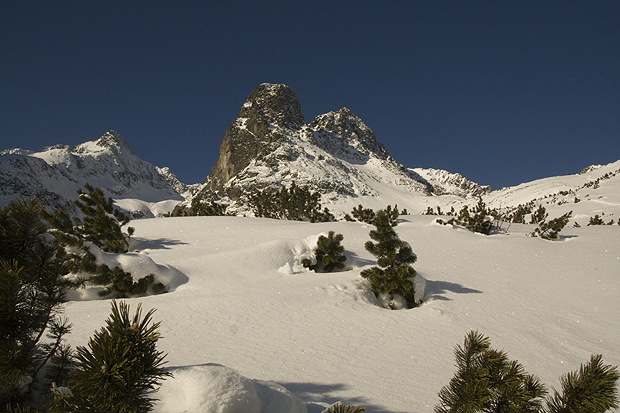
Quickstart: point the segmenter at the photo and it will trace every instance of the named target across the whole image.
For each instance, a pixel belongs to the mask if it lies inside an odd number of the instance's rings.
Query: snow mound
[[[158,393],[160,400],[155,407],[154,413],[308,413],[305,405],[295,396],[281,385],[271,382],[253,380],[243,376],[236,370],[217,364],[206,364],[172,369],[174,377],[164,381]]]
[[[316,252],[318,244],[318,240],[320,236],[327,236],[327,233],[319,233],[321,234],[311,235],[301,240],[292,240],[289,245],[290,245],[291,254],[288,261],[283,266],[278,269],[278,271],[284,274],[294,274],[311,271],[309,269],[303,266],[302,261],[305,259],[309,259],[313,264],[316,263]]]
[[[157,264],[150,258],[146,252],[120,253],[106,253],[96,246],[90,243],[89,248],[90,252],[96,257],[96,264],[100,265],[104,264],[111,269],[119,267],[124,271],[130,273],[135,282],[143,278],[152,274],[155,278],[155,283],[159,283],[163,284],[168,292],[173,292],[178,286],[187,282],[189,278],[175,268],[168,265]],[[86,282],[84,288],[80,288],[76,290],[70,290],[67,295],[68,300],[75,301],[101,299],[101,297],[97,294],[105,288]],[[74,281],[78,278],[87,279],[92,275],[85,273],[69,274],[67,278]]]
[[[127,198],[125,199],[118,199],[114,200],[114,204],[121,210],[130,215],[132,219],[145,218],[162,217],[172,212],[176,205],[182,201],[173,199],[156,202],[149,202],[137,199]]]

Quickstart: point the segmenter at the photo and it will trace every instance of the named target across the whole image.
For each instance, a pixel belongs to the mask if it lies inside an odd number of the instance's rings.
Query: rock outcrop
[[[229,207],[229,213],[244,213],[247,209],[247,195],[270,186],[276,188],[295,182],[299,185],[308,185],[312,191],[320,192],[324,201],[336,203],[347,197],[379,196],[384,184],[393,185],[406,193],[432,194],[450,192],[449,186],[435,184],[432,180],[404,167],[393,159],[368,126],[347,108],[317,116],[309,125],[305,123],[300,104],[291,88],[285,85],[262,84],[247,97],[236,118],[230,125],[221,142],[218,158],[201,188],[179,205],[176,214],[196,202],[217,202]],[[472,182],[472,189],[478,191],[477,184]],[[459,190],[459,196],[467,192]]]

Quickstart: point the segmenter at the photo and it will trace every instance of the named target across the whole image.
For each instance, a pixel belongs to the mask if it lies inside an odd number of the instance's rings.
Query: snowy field
[[[368,413],[431,412],[438,400],[437,394],[455,373],[453,350],[473,328],[490,337],[493,348],[505,349],[511,359],[518,359],[529,373],[539,376],[548,388],[559,386],[559,375],[575,370],[593,354],[602,354],[605,364],[620,365],[620,225],[572,228],[572,221],[562,232],[562,241],[552,242],[526,236],[535,226],[512,224],[508,234],[478,235],[461,228],[434,224],[434,216],[404,215],[396,230],[400,238],[410,243],[419,260],[413,266],[427,281],[424,304],[417,309],[394,311],[380,308],[359,272],[377,262],[364,248],[371,225],[347,222],[315,224],[240,217],[193,217],[134,220],[135,235],[131,244],[135,259],[165,268],[174,288],[169,294],[127,300],[132,312],[141,301],[145,309],[157,308],[154,319],[162,321],[160,346],[176,379],[165,380],[156,412],[320,412],[336,401],[365,406]],[[318,235],[332,230],[343,234],[349,271],[319,274],[302,270],[297,263]],[[85,300],[66,303],[66,315],[74,326],[68,342],[84,346],[94,330],[101,328],[110,312],[110,300]],[[276,397],[287,393],[275,383],[285,387],[301,401]]]

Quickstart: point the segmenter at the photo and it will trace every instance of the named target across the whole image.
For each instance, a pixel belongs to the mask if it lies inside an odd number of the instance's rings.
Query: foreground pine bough
[[[620,376],[617,367],[602,364],[602,355],[592,355],[590,361],[580,367],[579,371],[570,373],[561,378],[562,392],[553,391],[553,396],[543,399],[548,393],[545,387],[536,376],[527,374],[520,362],[509,360],[506,351],[491,349],[489,338],[476,331],[472,331],[466,335],[463,346],[456,346],[455,353],[457,371],[448,385],[439,392],[440,403],[435,407],[435,413],[466,412],[503,412],[512,411],[558,413],[604,412],[618,407],[618,392],[616,384]]]

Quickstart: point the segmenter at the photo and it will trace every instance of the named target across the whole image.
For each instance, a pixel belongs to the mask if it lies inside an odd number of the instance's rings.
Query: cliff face
[[[247,97],[236,118],[225,133],[220,146],[218,158],[205,181],[206,187],[209,191],[220,192],[228,181],[236,176],[249,165],[252,160],[263,156],[273,149],[275,145],[283,139],[283,130],[297,131],[303,128],[305,124],[300,105],[292,89],[285,85],[262,84],[258,87]]]

